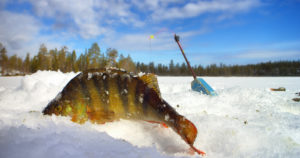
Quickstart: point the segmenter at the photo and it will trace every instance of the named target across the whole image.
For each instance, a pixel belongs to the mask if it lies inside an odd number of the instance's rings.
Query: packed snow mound
[[[198,135],[194,145],[207,153],[206,157],[298,157],[300,153],[300,104],[291,100],[300,89],[299,77],[204,77],[205,81],[211,85],[217,92],[218,96],[212,97],[192,91],[190,85],[193,77],[158,77],[159,86],[164,99],[180,113],[192,121],[198,129]],[[163,128],[158,125],[140,121],[122,120],[102,125],[88,123],[81,125],[74,123],[68,117],[54,116],[44,116],[41,112],[48,104],[77,73],[68,73],[45,71],[39,71],[34,74],[21,77],[0,77],[0,157],[34,157],[131,157],[192,157],[188,153],[189,147],[176,133],[169,128]],[[285,87],[288,91],[282,92],[272,92],[269,88]]]

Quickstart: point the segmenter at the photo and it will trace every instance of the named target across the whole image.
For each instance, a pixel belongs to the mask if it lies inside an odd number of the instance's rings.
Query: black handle
[[[192,67],[191,67],[189,62],[185,55],[184,50],[183,50],[181,45],[179,41],[179,36],[175,34],[174,37],[174,38],[180,49],[182,53],[182,55],[183,55],[186,62],[188,66],[188,67],[190,70],[193,76],[194,80],[196,80],[196,78],[197,80],[196,75],[193,70]]]
[[[179,42],[180,37],[179,36],[175,34],[174,37],[175,41],[178,42]]]

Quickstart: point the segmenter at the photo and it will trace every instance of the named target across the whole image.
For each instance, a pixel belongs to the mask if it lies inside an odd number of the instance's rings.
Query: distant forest
[[[100,50],[98,43],[93,43],[90,48],[85,50],[85,52],[78,56],[74,49],[71,53],[66,46],[65,46],[60,49],[57,48],[48,50],[45,44],[40,45],[39,52],[34,56],[32,58],[28,52],[24,60],[16,55],[8,57],[6,49],[0,42],[0,59],[1,73],[3,76],[31,74],[39,70],[50,70],[55,71],[59,70],[63,72],[70,72],[72,71],[77,72],[92,68],[109,67],[115,67],[122,68],[128,71],[135,72],[150,72],[158,75],[181,76],[187,76],[191,75],[186,63],[174,63],[172,59],[168,65],[160,64],[156,64],[153,62],[148,63],[134,62],[129,55],[125,58],[121,53],[120,56],[116,49],[109,48],[103,54]],[[198,65],[192,66],[197,76],[300,76],[300,59],[296,61],[286,61],[268,62],[255,64],[241,65],[212,64],[207,66]]]

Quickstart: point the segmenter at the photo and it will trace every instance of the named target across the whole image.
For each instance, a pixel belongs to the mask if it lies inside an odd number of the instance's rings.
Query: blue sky
[[[206,65],[215,63],[236,64],[248,64],[268,61],[291,60],[300,60],[300,0],[189,0],[185,1],[179,0],[38,0],[0,0],[0,42],[7,48],[9,56],[15,54],[24,57],[28,51],[33,55],[37,54],[40,44],[44,43],[49,49],[67,46],[69,51],[76,50],[78,56],[91,46],[96,41],[99,45],[103,54],[107,48],[115,48],[125,56],[130,55],[134,60],[147,63],[151,61],[158,63],[168,64],[172,58],[176,62],[185,62],[173,38],[174,32],[181,36],[181,43],[192,65],[199,64]],[[148,38],[154,33],[154,39]]]

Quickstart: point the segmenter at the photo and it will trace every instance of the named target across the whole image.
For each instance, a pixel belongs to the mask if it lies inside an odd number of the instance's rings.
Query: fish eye
[[[59,105],[55,108],[57,112],[60,112],[62,109],[61,105]]]

